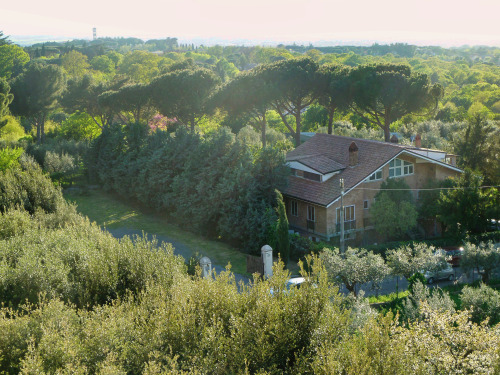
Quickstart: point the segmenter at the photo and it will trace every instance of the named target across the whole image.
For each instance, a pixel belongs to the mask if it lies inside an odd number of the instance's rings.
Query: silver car
[[[438,280],[447,280],[451,281],[454,280],[455,276],[454,271],[451,265],[447,263],[447,265],[444,269],[437,271],[427,272],[423,273],[426,278],[428,283],[431,284]]]

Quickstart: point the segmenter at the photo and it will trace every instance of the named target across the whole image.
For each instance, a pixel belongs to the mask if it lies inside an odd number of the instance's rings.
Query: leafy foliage
[[[481,175],[475,173],[467,168],[459,178],[454,180],[454,189],[442,191],[437,202],[438,208],[438,218],[446,227],[451,234],[462,239],[468,233],[480,233],[485,231],[487,224],[487,210],[490,199],[481,188],[483,179]],[[497,189],[492,189],[494,194],[498,194]]]
[[[428,305],[432,310],[442,312],[455,312],[455,304],[447,293],[438,288],[435,288],[431,290],[426,286],[426,280],[423,276],[423,282],[419,279],[414,281],[409,295],[403,301],[403,306],[401,312],[401,318],[403,322],[414,321],[418,319],[424,319],[425,317],[422,310],[422,303]],[[418,272],[413,277],[417,275],[424,276]]]
[[[40,144],[45,139],[45,121],[50,111],[55,105],[64,88],[65,83],[62,70],[58,66],[50,65],[43,65],[39,63],[34,63],[29,66],[27,70],[16,78],[12,84],[12,91],[14,98],[11,108],[13,113],[30,119],[30,122],[37,128],[37,139]]]
[[[467,309],[471,312],[471,317],[474,322],[480,323],[488,319],[489,325],[494,325],[500,322],[500,293],[484,284],[482,284],[477,288],[466,286],[464,287],[461,294],[462,308]]]
[[[0,171],[4,171],[8,169],[12,168],[18,165],[18,161],[19,157],[23,154],[24,151],[25,150],[19,147],[14,147],[16,148],[4,148],[0,150]]]
[[[64,199],[59,188],[54,187],[49,177],[42,173],[40,166],[31,157],[22,157],[20,160],[20,167],[7,169],[6,171],[0,173],[0,212],[4,212],[10,208],[20,207],[32,214],[40,209],[46,212],[57,212],[65,203]]]
[[[290,257],[290,248],[289,229],[288,220],[286,214],[286,210],[281,193],[278,191],[276,191],[277,199],[277,203],[278,219],[276,227],[275,236],[276,239],[275,244],[275,251],[280,254],[281,258],[286,266]]]
[[[486,244],[475,245],[470,243],[465,243],[463,253],[460,264],[464,271],[475,271],[481,274],[483,283],[487,284],[493,272],[500,268],[500,249],[491,241]]]
[[[137,293],[144,289],[153,280],[166,287],[171,283],[173,275],[184,267],[182,261],[172,255],[173,249],[169,244],[160,246],[155,242],[151,242],[138,238],[133,239],[125,238],[119,241],[93,224],[83,221],[76,225],[67,225],[62,229],[36,228],[35,220],[22,236],[13,236],[6,240],[0,241],[0,262],[6,268],[0,279],[0,299],[12,307],[16,307],[25,302],[36,303],[43,294],[46,298],[58,297],[81,308],[104,304],[120,296],[126,296],[126,290]],[[9,220],[20,219],[10,215]]]
[[[153,102],[156,107],[163,115],[176,118],[182,123],[189,127],[194,131],[195,126],[200,117],[207,113],[206,103],[210,94],[218,82],[218,79],[212,71],[202,68],[178,70],[171,72],[159,77],[152,82],[150,86]]]
[[[418,272],[433,271],[442,268],[447,265],[444,255],[440,253],[434,253],[434,248],[423,244],[414,244],[412,245],[404,246],[397,249],[392,249],[387,252],[387,263],[392,270],[393,275],[403,276],[408,280],[411,276]]]
[[[273,149],[253,150],[248,146],[235,140],[233,134],[224,128],[204,138],[199,135],[187,133],[184,129],[179,129],[173,138],[163,131],[147,135],[147,127],[137,126],[133,128],[113,128],[106,131],[96,140],[88,166],[91,173],[96,173],[101,183],[125,196],[137,198],[142,204],[160,211],[167,212],[188,228],[209,236],[220,236],[228,241],[243,244],[248,251],[258,251],[268,238],[268,227],[277,220],[275,213],[268,213],[277,205],[274,190],[284,185],[288,169],[283,163],[283,153]]]
[[[417,223],[417,210],[413,203],[412,196],[407,183],[402,179],[389,178],[381,184],[380,190],[375,197],[376,201],[372,205],[370,209],[371,216],[374,222],[376,230],[387,237],[397,234],[401,235],[410,229],[415,227]]]
[[[487,121],[482,115],[478,115],[468,121],[467,127],[454,138],[454,148],[456,153],[460,155],[459,164],[462,168],[466,167],[471,169],[480,171],[485,178],[486,184],[492,184],[496,185],[500,180],[500,167],[498,161],[500,153],[500,124],[497,122]]]
[[[357,249],[349,247],[344,254],[340,254],[339,249],[335,248],[331,250],[325,248],[321,254],[330,279],[335,282],[344,284],[350,292],[356,295],[356,285],[372,282],[374,284],[380,283],[389,273],[389,269],[380,255],[369,252],[364,249]]]

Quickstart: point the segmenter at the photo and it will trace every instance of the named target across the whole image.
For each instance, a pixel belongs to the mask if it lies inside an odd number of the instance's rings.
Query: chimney
[[[396,144],[398,143],[398,139],[396,135],[395,134],[390,138],[390,142],[392,143],[396,143]]]
[[[421,135],[417,133],[416,137],[415,138],[415,147],[420,148],[421,148]]]
[[[349,166],[354,166],[358,164],[358,147],[354,141],[350,144],[349,149]]]

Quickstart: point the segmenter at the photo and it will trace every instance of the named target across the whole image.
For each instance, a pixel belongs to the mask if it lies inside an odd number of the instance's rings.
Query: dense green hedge
[[[149,135],[146,128],[140,125],[131,125],[126,127],[113,127],[104,131],[94,144],[87,164],[90,173],[106,188],[116,191],[124,197],[137,200],[146,206],[170,215],[187,229],[212,237],[218,238],[241,245],[250,252],[257,252],[264,243],[268,242],[269,226],[276,222],[276,199],[275,190],[284,187],[289,169],[283,165],[285,155],[274,149],[254,149],[237,140],[228,129],[223,128],[205,137],[179,129],[174,136],[161,131]]]

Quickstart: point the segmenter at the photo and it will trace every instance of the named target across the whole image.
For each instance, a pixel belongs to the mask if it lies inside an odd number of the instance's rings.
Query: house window
[[[389,164],[389,176],[390,178],[395,177],[399,177],[413,174],[414,172],[414,167],[413,163],[399,159],[393,159]]]
[[[377,180],[381,180],[382,178],[382,168],[379,169],[367,178],[366,178],[365,182],[375,181]]]
[[[369,209],[369,202],[368,200],[364,200],[364,206],[363,204],[364,209]]]
[[[351,230],[356,228],[355,211],[355,205],[350,205],[352,206],[348,206],[344,207],[344,230]],[[337,232],[341,231],[340,230],[340,208],[336,208],[336,214]]]
[[[321,175],[305,171],[303,172],[303,176],[306,180],[307,179],[320,182],[321,180]]]
[[[315,222],[315,207],[313,206],[308,206],[307,220],[310,221]]]
[[[291,200],[290,203],[290,211],[292,216],[298,216],[298,202],[294,200]]]

